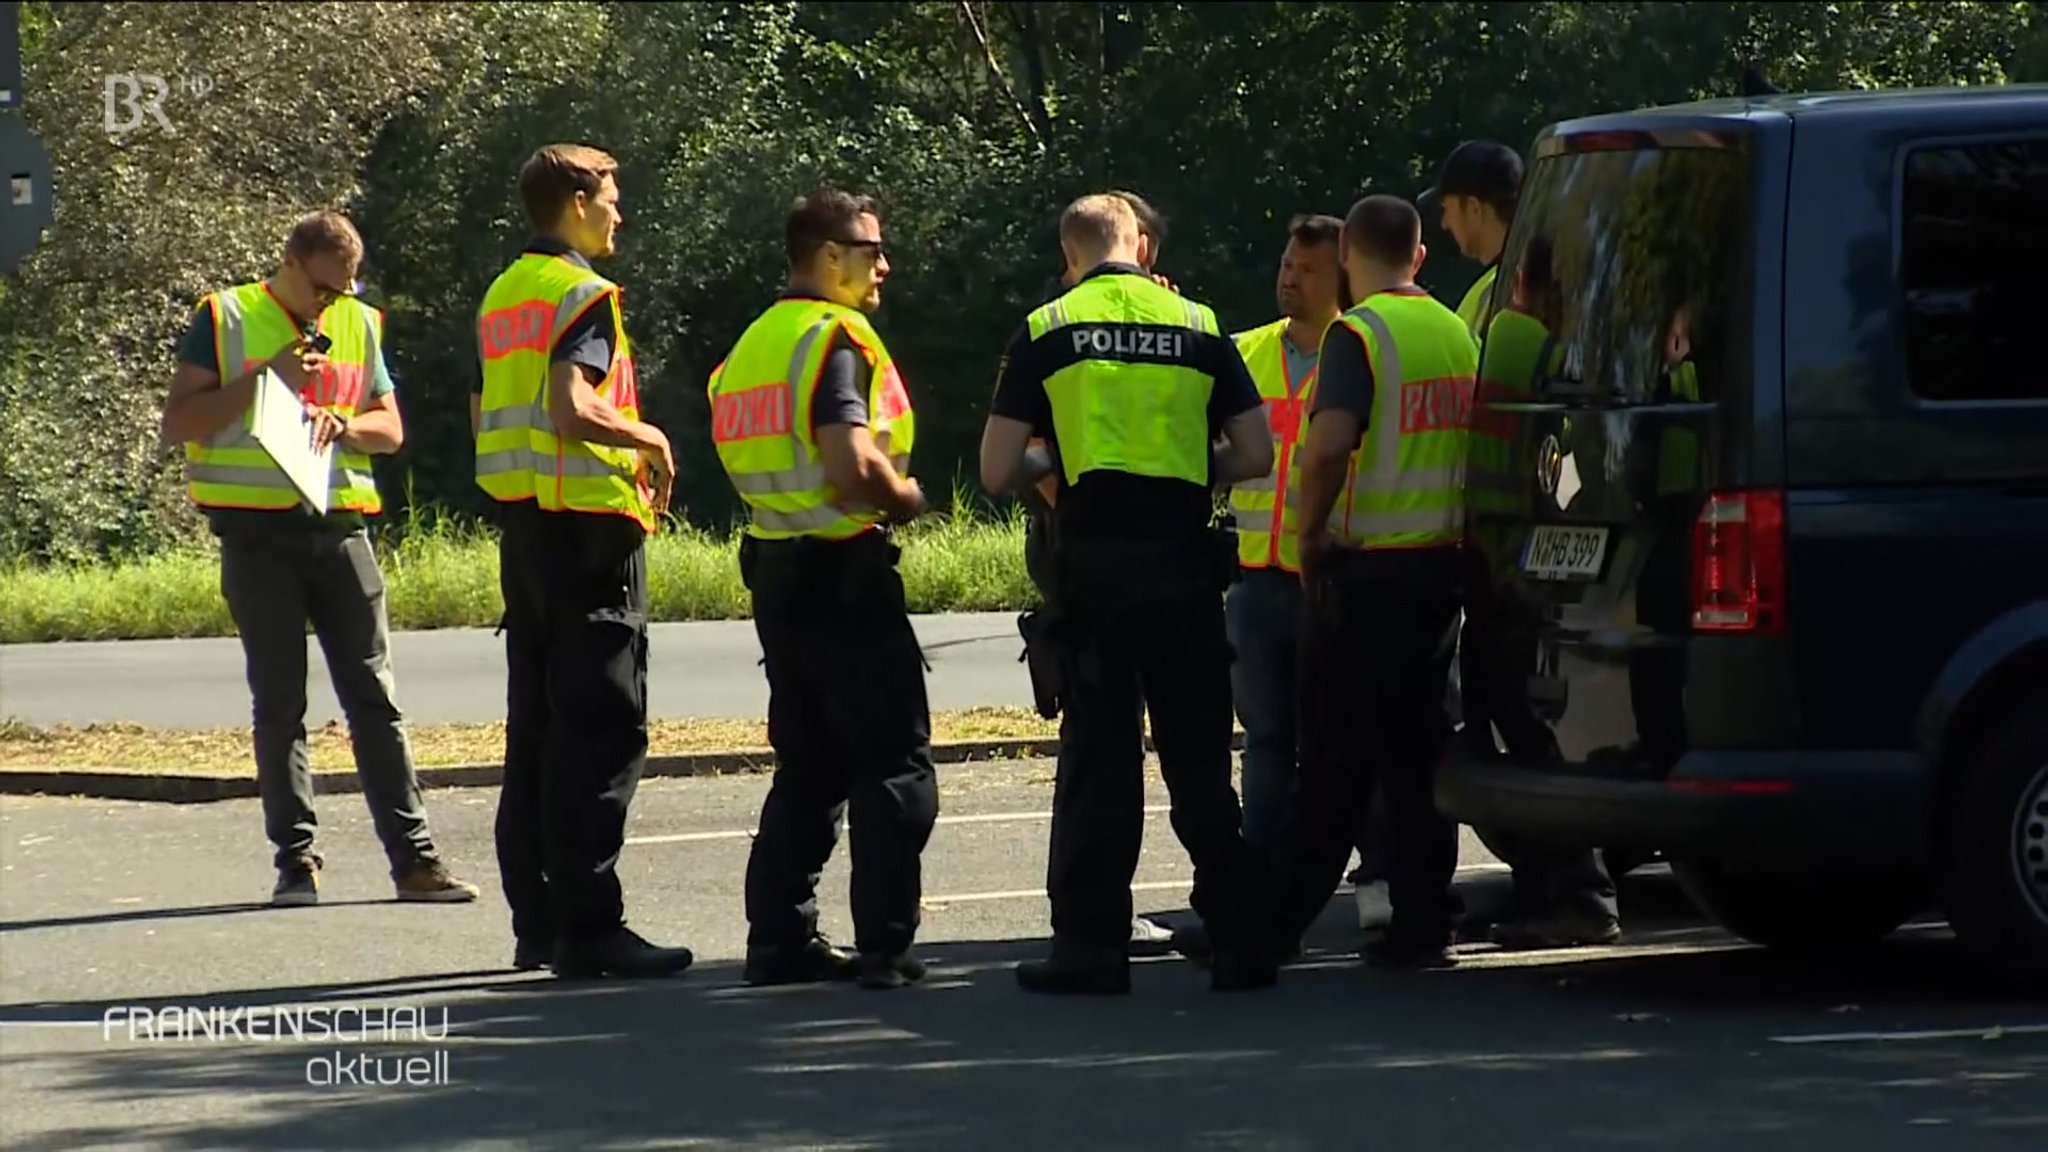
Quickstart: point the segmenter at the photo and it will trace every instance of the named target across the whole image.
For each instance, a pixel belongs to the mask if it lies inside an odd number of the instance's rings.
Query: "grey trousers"
[[[233,533],[222,538],[221,590],[239,632],[252,699],[253,747],[266,829],[279,869],[318,858],[312,849],[317,826],[304,722],[307,705],[307,624],[317,637],[351,733],[357,770],[375,827],[396,878],[418,864],[436,861],[409,745],[395,697],[384,582],[365,532],[305,531]]]

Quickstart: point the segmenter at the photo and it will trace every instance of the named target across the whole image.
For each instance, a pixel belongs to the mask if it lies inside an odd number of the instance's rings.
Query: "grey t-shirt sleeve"
[[[213,373],[219,373],[216,337],[211,307],[203,301],[196,309],[178,344],[177,354],[179,361]]]
[[[1369,426],[1373,407],[1375,382],[1363,340],[1347,326],[1340,323],[1330,325],[1324,336],[1319,355],[1318,374],[1310,415],[1330,409],[1346,411],[1356,416],[1364,427]]]
[[[811,412],[811,430],[835,424],[866,426],[869,422],[868,396],[872,383],[872,369],[842,328],[834,335],[813,394]]]

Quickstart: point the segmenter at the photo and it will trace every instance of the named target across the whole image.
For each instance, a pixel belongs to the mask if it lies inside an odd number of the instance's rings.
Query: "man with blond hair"
[[[1116,995],[1130,991],[1131,884],[1143,832],[1143,714],[1149,711],[1177,834],[1196,865],[1191,904],[1217,939],[1211,986],[1224,991],[1270,985],[1275,968],[1250,951],[1257,864],[1241,838],[1238,800],[1231,784],[1231,704],[1221,595],[1235,563],[1228,539],[1213,529],[1213,488],[1268,472],[1273,452],[1256,386],[1212,311],[1155,282],[1140,264],[1139,223],[1128,199],[1102,193],[1074,201],[1061,219],[1061,242],[1072,289],[1031,313],[1005,353],[980,451],[981,481],[990,492],[1013,492],[1033,479],[1025,459],[1033,436],[1045,438],[1061,482],[1050,561],[1065,615],[1057,645],[1065,690],[1048,875],[1054,941],[1048,959],[1019,966],[1016,979],[1027,992]]]
[[[658,948],[627,928],[618,866],[630,804],[646,762],[648,629],[645,544],[666,504],[675,466],[666,434],[640,418],[636,375],[616,284],[595,272],[591,262],[613,256],[622,219],[616,160],[588,145],[558,144],[539,149],[521,169],[518,188],[533,239],[487,291],[476,320],[481,371],[474,407],[477,481],[501,512],[500,571],[508,677],[506,756],[496,831],[500,869],[515,936],[514,967],[552,967],[557,977],[660,976],[681,973],[694,961],[689,948]]]
[[[317,904],[322,857],[314,850],[316,819],[305,726],[308,624],[321,644],[349,729],[359,779],[401,901],[472,902],[480,890],[448,873],[433,844],[394,686],[384,585],[365,524],[383,510],[369,457],[398,450],[404,431],[382,345],[382,314],[354,297],[365,245],[353,224],[338,212],[320,211],[299,219],[285,241],[281,265],[267,278],[210,293],[199,303],[184,336],[160,425],[164,442],[184,445],[190,497],[221,541],[221,588],[245,654],[258,785],[277,875],[271,902],[277,905]],[[273,375],[299,397],[315,447],[332,448],[327,509],[315,512],[253,436],[255,398],[266,377]]]

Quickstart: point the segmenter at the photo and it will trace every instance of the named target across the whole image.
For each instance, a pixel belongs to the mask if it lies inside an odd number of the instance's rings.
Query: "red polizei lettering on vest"
[[[713,405],[712,419],[714,440],[721,443],[789,433],[791,425],[787,388],[779,383],[720,395]]]
[[[543,302],[529,301],[484,314],[478,321],[479,340],[485,359],[495,359],[520,351],[547,352],[555,321],[555,307]]]
[[[893,420],[911,409],[911,404],[906,385],[896,366],[892,363],[884,369],[878,390],[879,402],[876,417],[877,422]]]
[[[298,393],[300,398],[319,407],[353,411],[360,405],[364,393],[365,371],[363,365],[339,364],[329,361]],[[242,372],[248,372],[266,365],[268,361],[250,358],[244,361]]]
[[[1469,377],[1449,377],[1407,381],[1402,385],[1400,430],[1403,435],[1426,433],[1466,428],[1470,426],[1475,380]]]
[[[1300,397],[1290,398],[1268,398],[1264,401],[1270,430],[1274,436],[1290,441],[1298,437],[1303,410],[1303,403]]]

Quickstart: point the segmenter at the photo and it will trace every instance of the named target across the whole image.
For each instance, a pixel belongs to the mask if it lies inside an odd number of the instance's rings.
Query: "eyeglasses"
[[[851,239],[836,239],[831,242],[850,248],[872,250],[878,257],[885,254],[884,244],[883,240]]]

